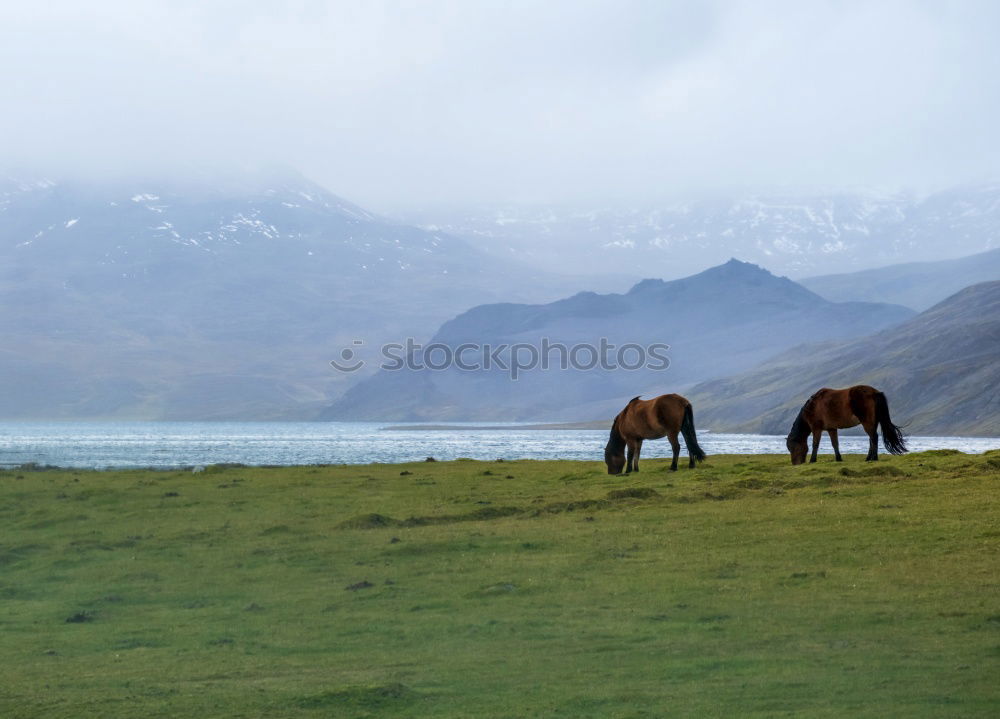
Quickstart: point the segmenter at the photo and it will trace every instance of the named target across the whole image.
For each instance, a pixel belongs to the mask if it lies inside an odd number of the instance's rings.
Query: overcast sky
[[[563,1],[335,2],[51,0],[0,4],[0,62],[5,70],[0,102],[0,161],[11,166],[77,174],[153,173],[190,164],[289,164],[346,197],[379,210],[440,203],[640,200],[712,189],[839,186],[928,187],[997,177],[1000,158],[1000,3],[933,0],[776,2]]]

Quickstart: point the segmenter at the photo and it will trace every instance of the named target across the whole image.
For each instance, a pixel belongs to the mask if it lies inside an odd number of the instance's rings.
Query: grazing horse
[[[615,418],[605,450],[605,460],[609,474],[621,474],[624,466],[626,473],[639,470],[639,457],[643,440],[668,437],[673,451],[672,472],[677,470],[679,451],[678,433],[683,434],[690,458],[689,468],[694,468],[696,460],[701,461],[706,457],[697,441],[691,404],[686,398],[676,394],[666,394],[650,400],[641,400],[637,397],[633,398]],[[628,451],[627,463],[625,453],[626,446]]]
[[[866,461],[878,461],[878,426],[882,429],[884,448],[891,454],[901,454],[907,451],[904,437],[900,428],[892,423],[885,395],[871,386],[859,385],[845,389],[821,389],[808,399],[796,418],[786,441],[793,465],[804,464],[807,452],[807,437],[812,434],[812,452],[810,462],[816,462],[819,442],[823,431],[827,431],[834,449],[836,462],[841,460],[837,430],[862,425],[870,440]]]

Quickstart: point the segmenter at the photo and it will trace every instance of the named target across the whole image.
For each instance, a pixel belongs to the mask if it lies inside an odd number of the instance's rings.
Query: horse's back
[[[682,410],[691,404],[685,397],[675,393],[671,393],[658,396],[650,401],[658,407],[670,408],[671,409],[678,408]]]
[[[873,398],[882,393],[874,387],[867,385],[856,385],[851,387],[847,390],[852,396],[859,397]]]
[[[644,400],[638,396],[630,400],[626,406],[622,411],[622,415],[630,413],[648,411],[655,408],[666,407],[679,407],[681,410],[690,404],[689,400],[679,394],[671,393]]]
[[[812,394],[807,402],[819,402],[829,397],[832,393],[845,392],[848,390],[839,390],[825,387],[818,390]]]
[[[850,387],[838,389],[824,387],[814,393],[809,399],[809,401],[835,401],[846,397],[855,398],[862,398],[873,397],[881,393],[876,389],[868,385],[855,385]]]

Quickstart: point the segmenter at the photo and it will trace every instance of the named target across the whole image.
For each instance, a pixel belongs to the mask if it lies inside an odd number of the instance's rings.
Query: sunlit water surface
[[[430,456],[443,460],[465,457],[476,459],[602,459],[607,430],[531,430],[512,425],[499,429],[477,429],[474,423],[447,430],[411,429],[384,429],[386,423],[149,422],[84,423],[80,422],[4,422],[0,424],[0,466],[10,467],[32,462],[43,465],[89,468],[128,467],[194,467],[217,463],[241,463],[251,465],[344,464],[418,461]],[[784,436],[715,433],[701,431],[698,440],[708,454],[785,453]],[[976,453],[1000,447],[1000,438],[910,437],[911,450],[950,448]],[[841,436],[841,451],[847,453],[866,453],[867,437]],[[643,458],[669,457],[669,444],[663,440],[645,442]],[[831,451],[826,437],[820,451]]]

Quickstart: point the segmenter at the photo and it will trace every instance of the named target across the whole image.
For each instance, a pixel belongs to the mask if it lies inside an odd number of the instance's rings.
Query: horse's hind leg
[[[676,471],[678,468],[678,461],[680,450],[680,444],[676,433],[670,433],[668,437],[672,450],[672,462],[670,468],[671,471]]]
[[[813,431],[812,440],[812,451],[811,456],[810,463],[815,463],[817,460],[817,455],[820,441],[822,433],[822,429],[817,429]]]
[[[839,444],[838,429],[829,429],[828,432],[834,450],[835,456],[835,461],[839,462],[843,460],[839,450]]]
[[[878,439],[877,426],[874,422],[863,424],[865,430],[869,437],[869,450],[865,461],[878,461]]]

